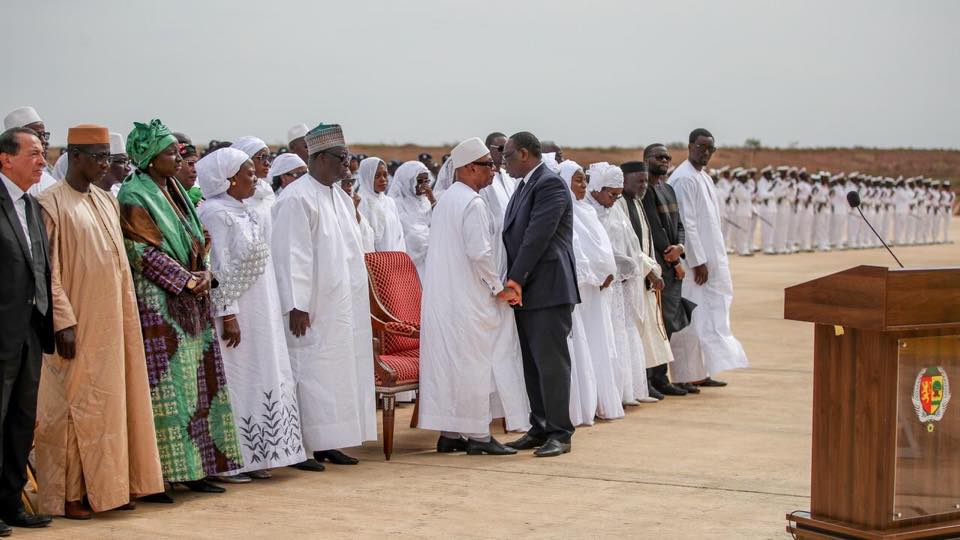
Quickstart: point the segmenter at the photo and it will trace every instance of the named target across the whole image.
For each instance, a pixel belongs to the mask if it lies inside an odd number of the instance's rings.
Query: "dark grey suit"
[[[42,351],[52,353],[54,348],[47,236],[37,201],[28,195],[26,200],[30,226],[30,241],[23,233],[23,229],[5,185],[0,182],[0,258],[4,262],[4,274],[0,282],[0,382],[0,505],[0,514],[12,513],[21,506],[20,493],[26,481],[26,466],[33,439]]]
[[[552,438],[568,443],[574,431],[569,415],[571,364],[567,341],[571,329],[573,306],[580,302],[572,243],[573,214],[571,193],[561,178],[542,164],[534,170],[526,184],[516,190],[508,205],[505,216],[503,238],[508,257],[508,277],[522,286],[523,307],[517,307],[515,314],[523,361],[525,384],[531,408],[531,436],[540,439]]]

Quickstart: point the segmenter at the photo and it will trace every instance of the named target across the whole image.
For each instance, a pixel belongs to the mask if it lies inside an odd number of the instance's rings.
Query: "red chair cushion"
[[[365,261],[371,281],[374,294],[386,311],[395,318],[419,329],[420,322],[421,296],[422,290],[416,268],[409,256],[403,252],[373,252],[365,254]],[[419,339],[385,333],[383,340],[383,353],[389,355],[401,351],[419,348]]]
[[[395,354],[387,355],[380,355],[380,360],[396,372],[397,376],[396,386],[419,382],[419,350],[415,350],[401,351]],[[376,384],[381,385],[382,381],[377,377]]]

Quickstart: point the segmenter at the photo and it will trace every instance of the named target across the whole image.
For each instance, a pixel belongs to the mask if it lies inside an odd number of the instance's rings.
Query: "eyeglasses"
[[[323,150],[319,153],[327,154],[339,158],[341,162],[349,163],[351,156],[350,152],[345,151],[336,154],[329,150]]]
[[[252,159],[261,161],[262,162],[268,162],[271,160],[271,156],[268,154],[263,154],[258,156],[254,156]]]
[[[504,153],[502,154],[502,158],[505,160],[509,159],[518,152],[516,150],[508,153]]]
[[[76,149],[80,152],[89,156],[93,161],[100,162],[109,162],[111,154],[108,152],[92,153],[82,149]]]
[[[490,145],[489,148],[490,150],[494,150],[501,153],[504,151],[505,145]]]
[[[111,156],[110,161],[111,165],[128,165],[130,162],[129,158],[124,156]]]
[[[475,165],[492,169],[494,169],[496,166],[493,160],[488,160],[490,161],[475,161],[470,164]]]
[[[36,133],[37,135],[41,140],[45,142],[49,141],[50,136],[51,136],[50,132],[44,131],[42,132],[38,132]]]
[[[281,176],[291,176],[295,179],[297,179],[307,173],[303,171],[299,172],[290,172],[282,174]]]
[[[696,147],[702,151],[708,152],[709,153],[713,153],[717,151],[717,147],[712,145],[706,146],[708,145],[700,144],[695,144]]]

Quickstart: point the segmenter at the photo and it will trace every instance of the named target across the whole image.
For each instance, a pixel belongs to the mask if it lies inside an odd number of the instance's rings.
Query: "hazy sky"
[[[526,130],[568,146],[627,146],[683,140],[693,127],[708,127],[722,144],[739,145],[752,136],[767,145],[960,147],[960,1],[712,1],[564,0],[542,1],[382,0],[166,1],[37,0],[3,3],[5,54],[0,115],[25,103],[37,107],[57,145],[64,142],[68,125],[96,122],[127,134],[133,122],[156,117],[202,142],[254,134],[270,142],[284,143],[287,128],[296,123],[342,123],[348,142],[440,144],[497,131]]]

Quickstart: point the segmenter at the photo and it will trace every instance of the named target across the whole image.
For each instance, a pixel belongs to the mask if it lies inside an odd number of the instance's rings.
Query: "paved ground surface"
[[[406,428],[413,406],[406,406],[399,412],[398,448],[391,462],[384,462],[379,442],[350,452],[364,461],[356,467],[329,466],[325,473],[309,473],[288,469],[277,471],[274,479],[230,488],[226,495],[199,495],[178,490],[174,506],[141,504],[135,512],[111,512],[87,522],[56,521],[49,529],[38,531],[16,530],[18,538],[299,537],[400,537],[525,538],[581,538],[604,537],[661,538],[786,538],[784,514],[808,507],[810,436],[812,326],[782,319],[783,287],[859,264],[889,265],[888,255],[878,249],[850,252],[732,258],[736,291],[732,324],[750,356],[752,368],[722,375],[730,387],[629,409],[627,418],[577,430],[573,453],[558,459],[536,459],[527,454],[509,457],[479,457],[439,455],[432,451],[435,433]],[[898,248],[903,263],[912,267],[960,265],[960,245]]]

